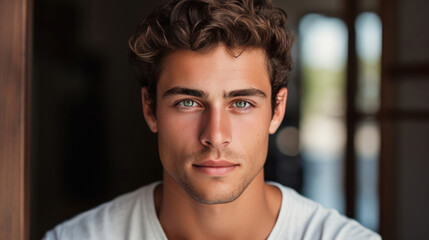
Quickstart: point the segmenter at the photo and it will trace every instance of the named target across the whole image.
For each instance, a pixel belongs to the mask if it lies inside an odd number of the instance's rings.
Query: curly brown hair
[[[276,95],[281,88],[287,86],[288,80],[288,74],[292,69],[291,48],[293,40],[292,32],[286,27],[287,15],[282,9],[273,7],[271,0],[172,0],[156,9],[141,21],[136,31],[129,40],[129,45],[131,49],[131,59],[141,75],[140,80],[142,86],[148,87],[149,97],[154,113],[156,108],[156,84],[162,70],[162,61],[167,54],[177,50],[208,51],[213,49],[221,43],[233,54],[238,48],[242,51],[250,47],[263,49],[267,57],[267,65],[271,83],[272,93],[272,110],[277,106]]]

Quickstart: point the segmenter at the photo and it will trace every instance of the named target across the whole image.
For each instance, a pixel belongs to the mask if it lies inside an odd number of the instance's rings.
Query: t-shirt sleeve
[[[42,240],[60,240],[57,237],[57,236],[54,231],[55,230],[50,230],[52,231],[48,231],[45,235]]]
[[[109,202],[107,202],[65,221],[46,233],[43,240],[125,240],[136,239],[134,240],[147,239],[167,239],[157,218],[153,198],[153,193],[154,189],[160,182],[156,182],[134,191],[120,196]]]
[[[320,239],[333,240],[337,239],[370,240],[378,240],[382,238],[379,235],[364,227],[354,220],[348,218],[340,214],[334,209],[325,208],[319,204],[298,194],[293,190],[277,184],[274,184],[282,190],[282,204],[276,224],[268,239],[270,240],[285,239],[300,239],[305,240]]]

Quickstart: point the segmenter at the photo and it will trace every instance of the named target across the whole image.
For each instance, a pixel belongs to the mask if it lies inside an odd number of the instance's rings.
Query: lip
[[[222,160],[205,160],[192,165],[198,171],[206,175],[213,176],[222,176],[227,174],[231,172],[236,169],[239,165],[239,164],[228,162],[230,161]]]

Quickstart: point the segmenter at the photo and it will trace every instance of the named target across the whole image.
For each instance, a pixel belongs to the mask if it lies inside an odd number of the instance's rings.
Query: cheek
[[[160,154],[168,155],[169,158],[174,157],[179,157],[183,154],[190,152],[186,149],[192,148],[195,144],[197,125],[198,120],[193,118],[189,116],[184,117],[183,115],[179,116],[177,114],[171,113],[164,114],[160,112],[159,119],[163,120],[158,122],[159,127],[158,138]]]
[[[254,114],[260,116],[250,116],[240,117],[239,121],[238,119],[232,121],[233,123],[232,129],[233,133],[233,138],[235,143],[240,145],[244,154],[252,155],[248,157],[257,158],[262,158],[264,161],[265,159],[268,146],[269,127],[270,119],[261,117],[265,115],[259,114]]]

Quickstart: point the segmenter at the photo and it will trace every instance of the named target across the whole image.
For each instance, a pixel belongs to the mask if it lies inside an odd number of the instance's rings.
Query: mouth
[[[206,160],[192,165],[196,170],[206,175],[213,176],[222,176],[227,174],[239,167],[239,164],[233,163],[223,160]]]

